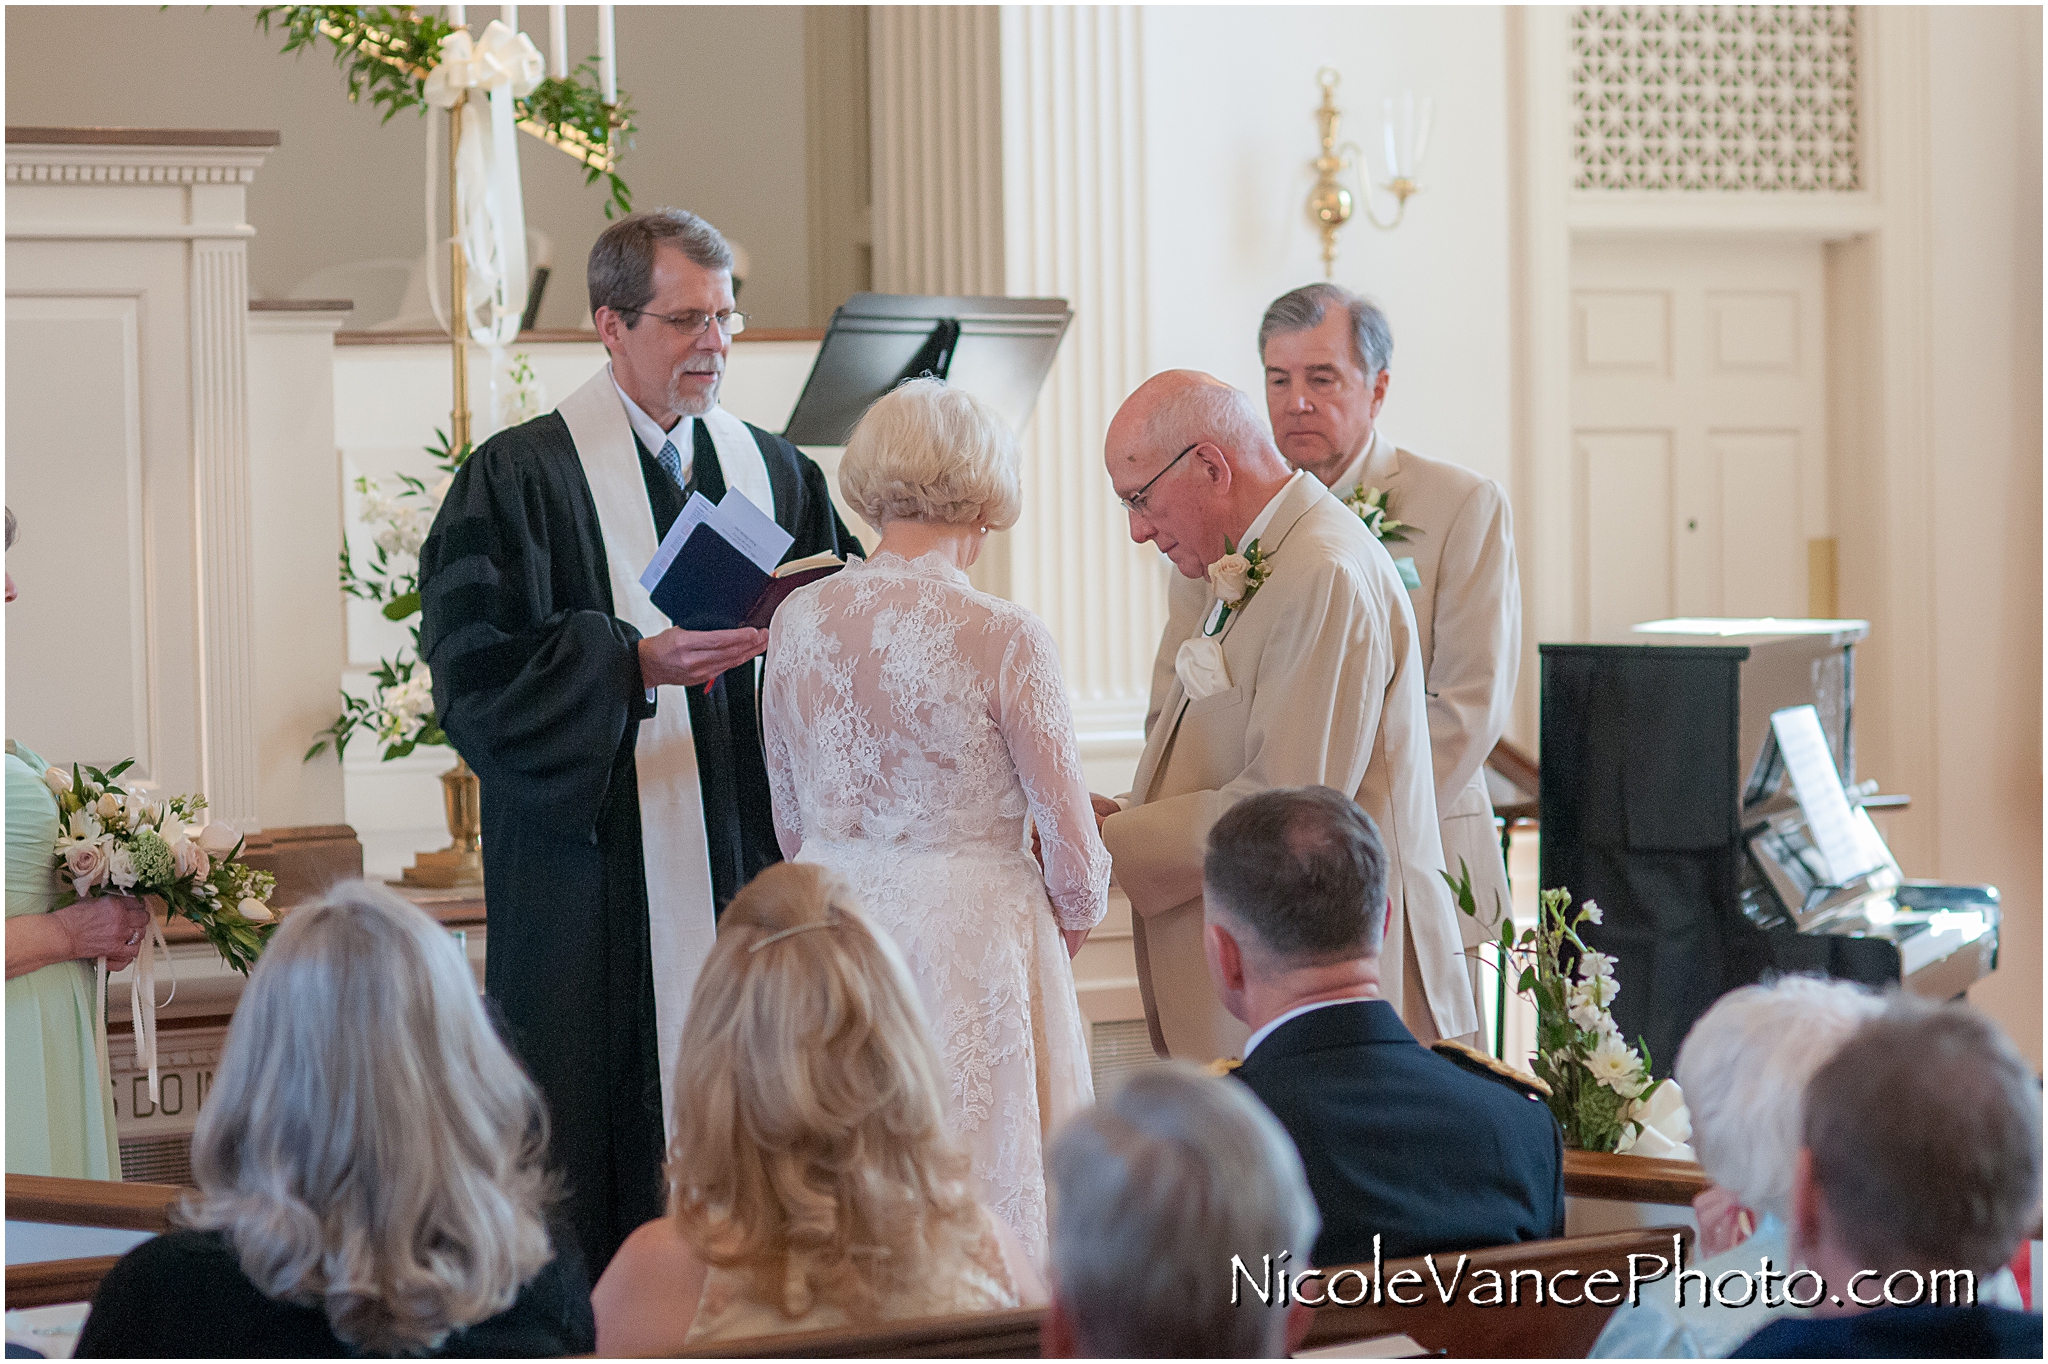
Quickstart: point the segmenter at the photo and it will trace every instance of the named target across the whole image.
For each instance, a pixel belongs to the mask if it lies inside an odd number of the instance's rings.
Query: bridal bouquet
[[[221,821],[203,822],[204,796],[187,794],[158,799],[120,787],[115,780],[132,765],[132,758],[106,771],[87,766],[47,769],[43,778],[58,800],[61,830],[53,851],[57,875],[68,888],[67,903],[103,895],[155,896],[174,914],[193,921],[229,965],[246,975],[276,924],[267,902],[275,887],[275,877],[242,863],[243,839],[232,826]],[[162,943],[153,922],[150,933]]]

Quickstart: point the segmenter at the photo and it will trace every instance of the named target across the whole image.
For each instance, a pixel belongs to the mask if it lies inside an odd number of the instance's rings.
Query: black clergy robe
[[[551,413],[493,436],[458,470],[420,555],[421,653],[432,671],[437,715],[452,743],[479,775],[488,931],[486,985],[550,1111],[552,1160],[564,1178],[565,1214],[595,1280],[627,1233],[665,1211],[664,1134],[635,753],[638,726],[659,705],[688,704],[698,761],[715,906],[720,909],[754,873],[778,858],[759,724],[754,662],[733,669],[711,688],[665,689],[650,704],[638,665],[639,630],[614,615],[606,551],[595,503],[566,421]],[[861,552],[831,504],[822,470],[787,441],[749,426],[769,471],[776,521],[796,537],[788,557]],[[639,458],[657,533],[667,531],[687,497],[643,446]],[[696,421],[692,486],[717,501],[726,483],[704,422]]]

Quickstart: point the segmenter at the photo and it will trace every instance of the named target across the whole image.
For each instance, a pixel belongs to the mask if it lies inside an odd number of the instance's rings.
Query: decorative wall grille
[[[1572,17],[1575,188],[1593,190],[1769,191],[1822,192],[1860,189],[1857,6],[1579,7]]]

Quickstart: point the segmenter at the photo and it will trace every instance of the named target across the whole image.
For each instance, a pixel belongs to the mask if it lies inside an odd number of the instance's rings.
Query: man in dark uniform
[[[566,1214],[595,1277],[629,1231],[665,1210],[662,1166],[677,1042],[695,978],[714,938],[716,911],[778,854],[758,723],[755,668],[768,636],[755,629],[697,632],[672,627],[638,580],[690,493],[747,497],[795,537],[787,557],[859,551],[831,505],[822,471],[787,442],[725,413],[716,400],[731,342],[746,320],[734,310],[731,249],[713,226],[680,209],[630,215],[602,233],[589,258],[590,305],[611,361],[555,411],[487,440],[457,473],[421,554],[422,641],[441,725],[480,778],[489,944],[486,984],[549,1105],[552,1152],[566,1179]]]
[[[1312,1256],[1318,1267],[1370,1262],[1376,1234],[1387,1259],[1563,1235],[1562,1137],[1557,1124],[1533,1090],[1508,1075],[1468,1067],[1422,1047],[1378,993],[1379,954],[1387,917],[1386,856],[1375,823],[1351,799],[1327,787],[1262,792],[1235,805],[1212,829],[1204,866],[1205,946],[1213,980],[1228,1011],[1253,1030],[1235,1074],[1279,1119],[1297,1145],[1324,1222]]]

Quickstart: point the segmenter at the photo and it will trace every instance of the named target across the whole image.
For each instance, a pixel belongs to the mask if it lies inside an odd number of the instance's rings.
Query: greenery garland
[[[426,111],[425,80],[440,60],[440,43],[457,29],[443,18],[402,6],[261,6],[255,22],[268,34],[275,22],[285,32],[284,54],[315,47],[324,39],[334,46],[336,64],[344,71],[352,103],[365,99],[384,110],[384,122],[408,107]],[[551,76],[515,103],[520,127],[585,162],[587,184],[606,177],[611,195],[603,207],[606,218],[632,211],[631,192],[616,169],[621,150],[630,146],[633,110],[623,97],[616,103],[604,102],[596,70],[586,61],[577,65],[570,80]]]

